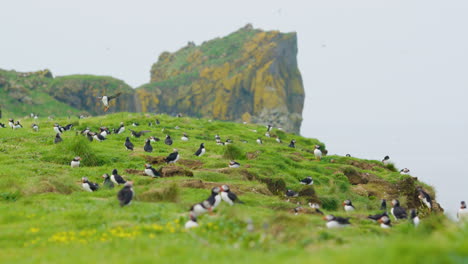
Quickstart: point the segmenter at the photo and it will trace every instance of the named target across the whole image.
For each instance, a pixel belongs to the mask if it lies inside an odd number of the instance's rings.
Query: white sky
[[[407,167],[419,178],[436,186],[442,205],[453,213],[462,199],[468,200],[468,169],[464,162],[468,160],[467,147],[468,47],[466,28],[468,24],[468,0],[390,0],[361,0],[219,1],[93,0],[68,1],[60,0],[18,0],[0,2],[0,68],[29,72],[49,67],[55,75],[82,74],[110,75],[122,79],[134,87],[149,81],[149,69],[162,51],[176,51],[190,40],[198,44],[206,40],[227,35],[248,23],[266,30],[297,31],[299,49],[298,60],[306,92],[306,101],[302,134],[308,137],[317,137],[326,143],[331,153],[346,154],[366,158],[379,159],[388,154],[399,167]]]

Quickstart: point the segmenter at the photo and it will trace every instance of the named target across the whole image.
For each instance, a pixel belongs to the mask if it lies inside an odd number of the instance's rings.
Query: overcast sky
[[[1,1],[0,32],[1,36],[0,68],[29,72],[49,67],[55,75],[83,74],[110,75],[123,80],[135,87],[149,81],[149,69],[162,51],[175,51],[191,40],[198,44],[206,40],[227,35],[248,23],[265,30],[295,31],[298,35],[298,63],[303,77],[306,97],[302,135],[319,138],[326,143],[331,153],[343,154],[349,153],[357,157],[379,159],[388,154],[399,168],[408,167],[413,175],[435,186],[443,206],[453,213],[462,199],[468,200],[468,169],[465,163],[468,159],[467,89],[468,79],[468,38],[466,32],[468,21],[468,0],[401,0],[381,1],[377,0],[231,1],[221,1],[89,0],[72,1],[54,0],[18,0],[14,1]]]

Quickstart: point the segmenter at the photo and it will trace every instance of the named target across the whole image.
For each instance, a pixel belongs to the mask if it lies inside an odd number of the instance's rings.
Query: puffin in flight
[[[121,94],[121,92],[118,93],[114,95],[110,96],[104,95],[97,98],[100,99],[104,105],[104,111],[107,112],[110,106],[109,107],[109,102],[113,99],[114,99],[120,96]]]

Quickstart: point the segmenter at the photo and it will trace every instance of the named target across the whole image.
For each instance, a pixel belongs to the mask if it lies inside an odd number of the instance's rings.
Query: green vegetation
[[[247,125],[202,119],[174,118],[165,115],[151,116],[140,114],[120,113],[87,119],[39,119],[40,132],[32,132],[30,119],[21,120],[25,128],[17,130],[0,129],[0,262],[5,263],[150,263],[158,261],[192,263],[252,263],[268,261],[274,263],[296,262],[301,263],[396,263],[466,263],[468,259],[468,226],[460,226],[435,213],[423,219],[418,229],[402,220],[389,231],[366,219],[367,215],[379,212],[379,198],[400,198],[405,208],[417,184],[434,193],[430,187],[419,182],[414,183],[411,177],[388,169],[379,162],[336,156],[326,156],[320,161],[315,160],[312,151],[315,144],[326,146],[321,142],[274,130],[285,142],[296,139],[297,149],[287,148],[287,143],[279,144],[272,138],[263,137],[266,128],[255,125]],[[199,216],[200,227],[186,232],[184,228],[190,206],[207,198],[212,187],[227,183],[244,203],[231,207],[222,202],[213,215]],[[137,199],[129,206],[121,209],[115,196],[119,188],[107,189],[102,186],[98,192],[86,193],[80,186],[80,177],[88,177],[90,181],[102,184],[102,174],[111,172],[115,168],[127,179],[133,180]],[[181,159],[176,165],[154,164],[155,169],[172,170],[179,168],[193,172],[193,177],[176,175],[155,179],[140,175],[148,161],[156,162],[170,153],[174,147],[179,149]],[[153,143],[154,152],[150,154],[143,152],[144,138],[130,138],[135,145],[135,152],[126,151],[123,145],[132,121],[143,124],[133,130],[152,130],[147,134],[163,139],[167,133],[175,140],[172,146],[165,145],[162,141]],[[317,199],[326,213],[351,217],[352,226],[338,230],[326,229],[322,216],[310,213],[305,203]],[[126,132],[119,135],[111,135],[103,142],[89,142],[77,132],[89,126],[95,132],[100,126],[117,127],[122,120],[127,126]],[[54,144],[53,125],[56,121],[63,125],[74,123],[74,130],[63,133],[63,143]],[[340,202],[350,198],[358,209],[351,213],[344,213]],[[286,188],[301,192],[301,196],[288,202],[283,195]],[[233,145],[217,146],[214,139],[214,134],[219,134],[222,140],[233,139]],[[314,177],[314,187],[299,185],[299,180],[307,176]],[[83,158],[81,167],[72,169],[69,162],[77,155]],[[201,158],[192,155],[203,141],[207,151]],[[229,169],[227,165],[232,157],[241,163],[241,168]],[[306,210],[295,216],[292,211],[297,205],[299,201]],[[156,118],[162,122],[159,126],[145,126]],[[187,143],[179,140],[185,131],[191,139]],[[259,146],[254,140],[262,136],[264,144]],[[253,222],[253,230],[247,231],[249,221]],[[367,180],[367,183],[355,184],[350,182]]]

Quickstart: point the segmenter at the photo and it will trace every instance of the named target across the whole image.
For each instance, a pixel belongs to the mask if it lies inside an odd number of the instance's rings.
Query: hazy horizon
[[[149,70],[162,51],[176,51],[192,40],[198,45],[207,40],[224,36],[251,22],[255,28],[287,32],[296,31],[298,36],[298,63],[303,79],[306,96],[301,135],[317,138],[326,143],[331,154],[351,154],[356,157],[380,160],[388,154],[399,168],[408,167],[414,176],[434,186],[438,193],[438,202],[453,215],[461,200],[468,200],[466,191],[468,170],[464,165],[468,143],[464,136],[468,132],[466,99],[468,78],[468,38],[462,33],[467,22],[468,3],[464,1],[380,1],[362,0],[350,2],[344,0],[283,2],[279,1],[241,1],[223,4],[218,1],[173,2],[153,1],[91,1],[67,2],[56,0],[40,1],[27,0],[1,3],[0,8],[4,11],[0,19],[4,41],[0,50],[0,68],[21,71],[34,71],[47,68],[55,75],[82,74],[108,75],[121,79],[135,87],[149,81]]]

